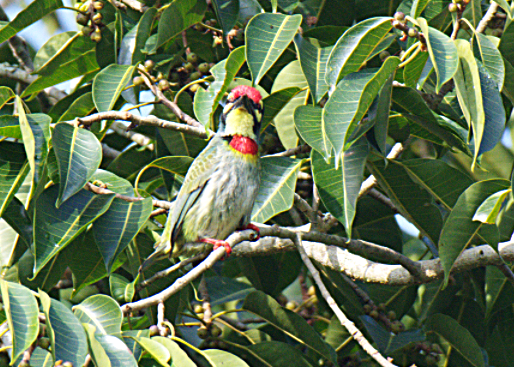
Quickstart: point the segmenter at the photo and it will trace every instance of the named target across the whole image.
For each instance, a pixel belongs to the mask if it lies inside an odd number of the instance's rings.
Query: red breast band
[[[248,137],[244,137],[239,135],[235,135],[230,142],[230,146],[234,149],[243,154],[247,154],[256,155],[258,152],[258,146],[256,142],[252,139]]]

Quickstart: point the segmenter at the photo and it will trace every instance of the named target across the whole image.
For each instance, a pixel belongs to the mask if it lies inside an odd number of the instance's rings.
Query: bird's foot
[[[225,258],[229,256],[232,251],[232,249],[230,245],[226,241],[208,238],[198,240],[201,242],[211,244],[213,245],[213,251],[220,247],[224,247],[226,250],[226,254]]]
[[[255,241],[261,238],[260,233],[260,228],[255,225],[251,223],[250,223],[246,225],[240,230],[245,230],[249,229],[254,231],[255,233],[256,231],[256,236],[252,239]]]

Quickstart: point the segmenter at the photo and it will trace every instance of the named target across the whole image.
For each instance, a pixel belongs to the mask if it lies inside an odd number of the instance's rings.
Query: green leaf
[[[130,282],[124,277],[116,273],[112,273],[109,278],[110,292],[113,297],[119,302],[122,303],[131,302],[135,294],[135,286],[134,282]]]
[[[301,23],[302,19],[301,15],[289,15],[265,13],[261,13],[253,17],[248,24],[245,31],[246,47],[246,58],[252,76],[253,84],[257,85],[265,74],[269,70],[282,54],[291,42]]]
[[[488,197],[479,207],[473,217],[473,221],[479,221],[483,223],[491,224],[495,224],[499,213],[502,206],[508,195],[512,192],[511,188],[494,193]]]
[[[95,106],[92,97],[92,93],[88,92],[78,97],[69,107],[59,118],[57,122],[74,120],[76,117],[80,117],[89,115],[95,108]]]
[[[247,363],[235,355],[225,351],[216,349],[209,349],[202,352],[202,356],[205,357],[212,367],[251,367]]]
[[[369,168],[378,181],[380,186],[391,200],[399,212],[403,216],[420,230],[423,235],[427,237],[434,243],[438,242],[442,224],[442,217],[440,211],[432,202],[432,198],[426,191],[410,178],[408,172],[401,166],[393,160],[389,160],[386,168],[382,160],[370,163]]]
[[[261,123],[261,132],[263,132],[286,105],[300,92],[300,88],[296,87],[289,87],[275,92],[263,99],[264,108],[264,112],[263,117]]]
[[[335,150],[336,154],[336,167],[343,151],[348,150],[349,139],[352,133],[371,105],[375,97],[390,76],[395,70],[400,63],[400,59],[396,57],[388,57],[378,71],[374,72],[369,69],[347,75],[339,83],[324,107],[323,118],[328,138]]]
[[[10,100],[15,96],[14,92],[11,89],[11,88],[3,86],[0,86],[0,109]]]
[[[74,366],[80,366],[84,364],[88,351],[88,347],[86,335],[82,326],[78,319],[74,316],[70,309],[60,302],[49,297],[45,292],[39,289],[39,296],[46,318],[46,330],[51,342],[51,347],[52,354],[55,360],[62,360],[72,362]]]
[[[426,52],[420,52],[404,67],[403,74],[405,85],[409,87],[416,88],[418,81],[420,78],[430,55]]]
[[[149,217],[153,208],[152,203],[152,199],[149,197],[139,201],[128,202],[121,199],[115,198],[106,212],[94,222],[92,230],[101,253],[108,273],[110,274],[114,261],[128,245],[136,235]]]
[[[393,81],[396,73],[394,71],[385,82],[378,95],[375,102],[371,105],[368,116],[369,120],[374,121],[373,130],[375,140],[380,152],[385,156],[386,154],[386,143],[389,127],[389,119]]]
[[[280,330],[293,339],[298,342],[305,345],[319,355],[335,363],[336,359],[336,355],[334,349],[328,345],[314,329],[299,315],[287,309],[283,308],[271,297],[259,291],[255,291],[247,296],[243,305],[244,309],[262,318],[276,328]]]
[[[91,356],[96,366],[109,367],[113,366],[115,367],[119,366],[128,367],[137,367],[138,365],[132,353],[125,343],[117,337],[110,335],[105,335],[97,332],[95,326],[91,324],[82,324],[85,330],[87,335],[91,353]]]
[[[298,171],[303,161],[304,160],[294,159],[287,157],[270,157],[261,158],[261,180],[259,192],[255,201],[251,217],[253,221],[264,223],[276,215],[291,208],[293,204],[294,195]]]
[[[20,187],[29,171],[29,167],[26,158],[25,151],[23,145],[4,141],[0,145],[0,180],[2,183],[0,186],[0,216],[2,216]]]
[[[150,356],[152,358],[159,363],[159,365],[166,367],[171,366],[167,363],[170,359],[171,355],[168,349],[163,345],[157,341],[149,338],[143,337],[133,337],[136,341]]]
[[[335,169],[333,164],[326,163],[322,156],[313,150],[311,157],[312,159],[312,168],[314,180],[322,202],[332,215],[337,218],[344,227],[349,238],[352,238],[352,225],[355,217],[357,201],[360,189],[363,179],[365,165],[368,154],[368,144],[366,138],[361,138],[344,153],[342,158],[341,167]]]
[[[297,147],[298,139],[294,126],[294,111],[298,106],[307,104],[306,98],[309,92],[306,90],[297,93],[289,100],[275,116],[273,120],[280,139],[283,145],[286,149]],[[308,84],[301,69],[300,61],[295,60],[282,69],[275,79],[272,89],[272,94],[277,93],[284,89],[293,87],[300,88],[307,88]],[[265,118],[268,119],[265,109]]]
[[[54,127],[52,140],[59,169],[59,196],[55,206],[58,207],[84,187],[99,167],[102,159],[102,147],[95,135],[91,132],[66,123],[59,123]]]
[[[381,352],[387,355],[404,347],[410,343],[424,341],[426,337],[421,330],[417,329],[407,331],[396,334],[396,335],[387,330],[371,317],[366,315],[360,317],[364,325]]]
[[[439,241],[439,252],[442,264],[445,274],[445,281],[447,285],[450,272],[454,262],[465,248],[470,244],[477,234],[483,237],[491,246],[496,247],[498,240],[498,231],[496,226],[473,221],[473,217],[481,204],[491,195],[501,190],[504,190],[510,187],[510,182],[506,180],[498,179],[481,181],[474,184],[461,194],[443,227]]]
[[[452,347],[456,351],[470,363],[476,367],[483,367],[485,366],[482,352],[480,347],[469,331],[462,326],[454,319],[444,314],[434,314],[425,322],[424,327],[427,332],[430,331],[436,333],[447,341]]]
[[[379,17],[367,19],[358,23],[346,31],[333,48],[327,62],[325,79],[329,86],[334,86],[345,76],[351,73],[358,71],[362,65],[372,54],[375,48],[388,34],[392,27],[391,18],[387,17]]]
[[[505,12],[508,16],[509,19],[512,19],[513,11],[506,0],[494,0],[494,2],[498,4]]]
[[[309,86],[311,92],[316,103],[318,103],[328,91],[329,86],[327,84],[325,80],[326,64],[332,47],[326,47],[322,48],[317,40],[313,39],[305,39],[299,34],[297,34],[294,39],[295,44],[297,48],[302,69]]]
[[[145,44],[151,33],[152,26],[157,10],[156,8],[150,8],[144,12],[136,26],[135,26],[128,32],[124,36],[121,43],[118,59],[119,64],[124,65],[134,65],[145,60],[145,55],[140,51],[144,49]]]
[[[206,278],[207,287],[211,300],[213,306],[218,305],[237,300],[243,299],[250,293],[256,289],[247,284],[228,277],[215,276]]]
[[[135,66],[113,64],[108,66],[100,71],[95,77],[93,81],[92,97],[98,112],[103,112],[112,110],[122,91],[129,82],[135,69]]]
[[[423,18],[418,18],[417,21],[426,40],[429,54],[437,76],[436,93],[439,93],[440,88],[456,74],[458,66],[458,57],[456,45],[454,43],[447,35],[436,29],[428,26],[427,21]]]
[[[36,348],[32,354],[30,360],[31,366],[38,367],[54,367],[54,360],[51,354],[47,350],[43,349],[40,347],[36,347]]]
[[[322,114],[323,110],[321,108],[307,105],[297,107],[294,112],[294,121],[296,129],[303,140],[310,146],[322,155],[326,160],[331,155],[332,149],[331,144],[327,138],[323,119],[322,118]]]
[[[430,1],[431,0],[412,0],[412,5],[410,11],[410,16],[415,19],[420,16]]]
[[[34,224],[34,240],[35,264],[34,277],[38,273],[51,258],[61,251],[92,222],[106,211],[114,198],[114,195],[96,195],[84,190],[79,191],[64,203],[56,210],[55,203],[58,197],[58,190],[57,186],[53,186],[46,190],[37,198],[35,203]]]
[[[44,89],[72,79],[77,77],[97,71],[99,67],[96,61],[96,52],[94,49],[87,52],[78,58],[61,65],[55,72],[50,75],[42,75],[28,86],[22,93],[21,97],[25,97],[38,92]]]
[[[34,65],[35,73],[47,76],[51,75],[57,71],[64,64],[77,59],[95,47],[96,43],[89,38],[91,37],[86,37],[80,32],[70,32],[61,33],[54,36],[41,47],[34,59]]]
[[[36,0],[29,4],[26,8],[19,12],[15,18],[9,23],[1,28],[0,29],[0,43],[2,43],[10,38],[23,29],[42,18],[44,16],[63,6],[62,0]]]
[[[173,367],[197,367],[195,363],[189,358],[185,351],[181,349],[179,345],[175,342],[168,338],[160,336],[156,336],[151,339],[160,343],[167,348],[170,353]]]
[[[481,6],[481,0],[471,0],[467,5],[464,10],[462,17],[468,19],[475,29],[478,25],[483,16]]]
[[[32,343],[35,342],[39,332],[38,309],[38,305],[36,300],[31,291],[27,288],[21,285],[0,279],[0,287],[4,309],[12,339],[12,361],[16,360],[25,350],[29,348]]]
[[[79,304],[73,307],[73,313],[79,320],[82,323],[94,325],[96,328],[95,334],[115,336],[121,338],[121,334],[122,314],[118,304],[115,300],[108,296],[99,294],[89,297]]]
[[[214,0],[213,2],[214,8],[223,31],[224,35],[227,35],[232,29],[236,23],[238,18],[239,12],[239,0]]]
[[[32,241],[32,232],[33,230],[32,221],[23,203],[17,197],[13,197],[11,201],[2,214],[2,219],[19,234],[20,238],[24,243],[27,249],[31,245]],[[7,261],[10,257],[2,255],[0,258],[2,258]],[[6,241],[2,244],[4,244],[8,241]],[[1,236],[0,237],[5,238]]]
[[[481,60],[487,72],[496,83],[500,92],[503,88],[505,76],[505,65],[501,54],[493,42],[488,37],[481,33],[475,32],[473,40],[473,52],[476,58]]]
[[[312,364],[306,361],[305,356],[299,350],[292,346],[292,345],[277,341],[268,341],[266,342],[261,342],[249,345],[247,348],[251,353],[255,353],[258,357],[267,362],[270,366],[277,367],[286,367],[290,366],[301,367],[312,367]]]
[[[48,115],[40,114],[34,114],[26,115],[24,109],[23,104],[20,98],[16,96],[16,103],[18,107],[20,127],[27,156],[31,170],[31,175],[32,179],[36,185],[42,178],[44,165],[48,154],[48,148],[50,137],[50,127],[51,119]]]
[[[453,208],[459,197],[474,181],[458,169],[452,167],[442,160],[428,159],[413,159],[399,162],[394,162],[403,166],[409,175],[409,177],[430,193],[436,201],[442,205],[448,212]]]
[[[151,53],[155,53],[158,48],[186,29],[202,20],[206,9],[206,2],[203,0],[176,0],[167,6],[162,13],[158,26],[158,35],[157,42]]]

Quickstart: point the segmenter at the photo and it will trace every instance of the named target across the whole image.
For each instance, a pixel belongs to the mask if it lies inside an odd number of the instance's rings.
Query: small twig
[[[382,356],[369,342],[351,320],[348,319],[344,313],[339,307],[323,283],[320,274],[308,256],[302,244],[302,234],[297,233],[294,241],[302,259],[302,260],[309,270],[323,297],[338,319],[341,323],[348,331],[357,342],[366,352],[369,355],[379,364],[384,367],[396,367],[390,361]]]
[[[83,367],[88,367],[92,359],[91,355],[89,353],[86,357]]]
[[[186,274],[175,281],[172,285],[160,292],[147,298],[134,302],[128,303],[120,307],[122,311],[125,314],[155,305],[161,302],[163,302],[174,294],[178,292],[210,268],[219,260],[225,256],[226,252],[225,247],[219,247],[219,248],[211,252],[201,263]],[[250,240],[256,234],[251,229],[234,233],[225,240],[232,246],[244,240]]]
[[[375,188],[371,188],[369,192],[368,193],[369,196],[387,206],[395,213],[398,213],[398,210],[392,202],[391,199],[379,191]]]
[[[153,210],[151,214],[150,213],[150,217],[154,217],[159,215],[164,214],[168,212],[168,210],[163,208],[159,208],[154,210]]]
[[[313,197],[312,210],[316,213],[318,212],[321,200],[317,187],[314,183],[313,188]]]
[[[37,345],[37,344],[35,341],[28,349],[24,351],[23,356],[23,357],[20,363],[26,362],[26,365],[30,365],[30,361],[32,354],[34,351]]]
[[[154,150],[154,145],[149,137],[139,133],[129,130],[127,126],[122,123],[118,121],[114,121],[110,127],[114,132],[123,137],[128,139],[145,148],[152,151]]]
[[[361,197],[368,193],[368,191],[372,189],[375,185],[376,187],[377,182],[376,178],[372,175],[370,175],[362,184],[359,193],[358,197],[360,198]],[[389,153],[386,158],[389,159],[394,159],[398,158],[403,151],[405,146],[401,143],[396,143],[393,147]]]
[[[149,8],[140,2],[136,0],[120,0],[121,2],[125,4],[129,7],[134,10],[142,13]]]
[[[484,33],[486,29],[488,24],[493,18],[498,10],[499,4],[493,1],[492,1],[486,13],[481,20],[476,28],[476,32],[480,33]]]
[[[206,326],[209,328],[212,323],[212,313],[211,302],[207,287],[207,283],[205,277],[205,275],[203,275],[198,287],[198,290],[200,294],[202,302],[202,306],[204,310],[204,315],[203,320]]]
[[[165,309],[164,302],[162,301],[157,304],[157,327],[159,330],[159,334],[162,336],[166,336],[167,334],[166,326],[164,324],[164,317]]]
[[[157,280],[168,276],[172,273],[176,271],[185,267],[190,264],[204,259],[208,255],[204,253],[205,254],[200,254],[190,258],[185,259],[174,265],[168,268],[158,272],[148,279],[144,281],[139,283],[136,287],[136,291],[138,292],[152,283]]]
[[[496,267],[505,275],[506,279],[514,285],[514,274],[510,267],[504,263],[501,264]]]
[[[180,123],[177,123],[161,119],[154,116],[141,117],[133,114],[127,111],[107,111],[80,118],[78,120],[82,125],[88,126],[95,122],[98,122],[104,120],[119,120],[128,121],[136,125],[147,126],[153,126],[176,131],[197,136],[201,138],[207,138],[207,135],[203,127],[195,127]]]
[[[279,157],[288,157],[304,153],[310,152],[311,148],[310,146],[306,145],[299,145],[299,146],[287,150],[282,152],[270,155],[268,156]]]
[[[309,221],[313,224],[317,222],[317,214],[314,210],[308,203],[305,199],[302,198],[299,194],[295,193],[294,194],[294,204],[298,209],[301,212],[306,216]]]
[[[167,107],[181,120],[185,122],[189,125],[201,129],[205,129],[203,125],[199,122],[181,110],[177,104],[173,102],[166,98],[162,91],[150,80],[148,74],[141,65],[138,70],[143,78],[147,86],[157,98],[159,102],[163,104]]]

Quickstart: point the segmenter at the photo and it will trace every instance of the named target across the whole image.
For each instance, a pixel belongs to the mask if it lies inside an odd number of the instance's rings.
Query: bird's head
[[[220,127],[220,131],[223,136],[238,136],[247,137],[257,142],[259,137],[261,122],[263,114],[263,104],[261,94],[257,89],[248,86],[240,85],[233,89],[229,95],[221,116]]]

